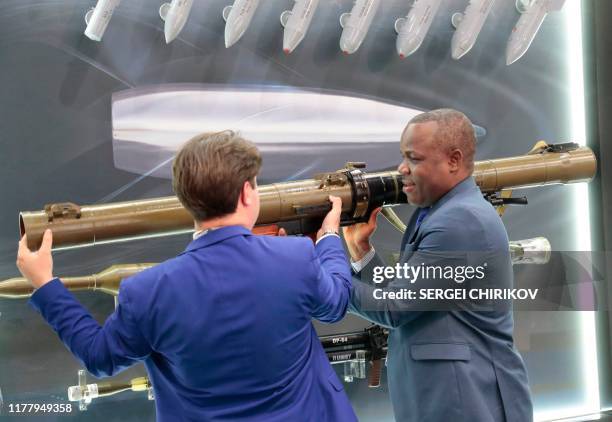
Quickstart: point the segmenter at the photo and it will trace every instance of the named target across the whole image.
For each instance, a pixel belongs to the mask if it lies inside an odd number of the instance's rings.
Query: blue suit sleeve
[[[102,327],[62,284],[59,279],[55,279],[36,291],[32,296],[30,303],[57,333],[62,341],[76,358],[80,360],[90,373],[97,377],[110,376],[147,357],[151,352],[150,346],[143,336],[138,327],[130,307],[130,301],[127,289],[122,284],[118,298],[118,305]]]
[[[315,274],[316,284],[314,296],[314,305],[312,316],[320,321],[329,323],[339,321],[345,316],[351,289],[351,270],[343,249],[341,239],[337,236],[328,236],[318,242],[314,249],[314,255],[311,261],[311,271]]]
[[[388,292],[397,292],[403,289],[412,289],[418,293],[418,289],[423,286],[433,289],[446,289],[450,287],[466,288],[464,284],[455,286],[445,279],[418,279],[411,282],[406,279],[394,279],[384,285],[371,285],[374,266],[384,265],[378,256],[362,270],[360,279],[354,280],[351,295],[349,311],[382,326],[389,328],[395,328],[408,323],[420,317],[426,311],[441,310],[440,302],[423,300],[389,299],[374,299],[375,289],[383,289]],[[423,237],[416,252],[406,259],[401,259],[400,264],[412,267],[425,266],[435,267],[458,266],[466,265],[467,260],[465,252],[457,249],[457,231],[441,227],[430,231]],[[445,250],[449,252],[440,252]]]

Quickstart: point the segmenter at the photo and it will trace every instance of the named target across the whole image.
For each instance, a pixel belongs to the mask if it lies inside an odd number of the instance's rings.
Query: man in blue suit
[[[155,391],[157,418],[161,421],[216,421],[225,420],[288,421],[352,421],[356,418],[341,383],[332,369],[311,322],[311,317],[326,322],[339,321],[346,312],[351,286],[351,272],[338,235],[341,207],[340,198],[330,197],[333,206],[318,233],[316,247],[309,238],[254,236],[251,231],[258,217],[260,204],[255,182],[262,160],[255,146],[232,132],[201,135],[189,141],[175,157],[173,186],[181,202],[194,217],[196,231],[193,240],[180,255],[123,281],[120,288],[116,310],[101,327],[52,274],[51,231],[46,231],[40,251],[31,252],[27,249],[25,235],[20,244],[17,263],[21,272],[37,288],[30,301],[58,334],[64,343],[92,374],[99,377],[110,376],[139,361],[143,360]]]
[[[400,421],[457,422],[462,421],[521,422],[533,420],[532,407],[525,366],[513,343],[513,317],[508,303],[480,307],[473,303],[419,299],[419,295],[432,287],[451,293],[468,285],[465,281],[419,278],[408,281],[403,273],[381,290],[396,293],[405,287],[414,291],[416,300],[380,298],[382,292],[369,283],[379,281],[384,264],[368,240],[376,228],[377,210],[366,223],[345,228],[344,233],[354,269],[361,281],[354,280],[350,311],[390,329],[387,362],[388,385],[396,419]],[[403,159],[398,169],[403,177],[404,192],[410,203],[419,207],[410,220],[401,245],[400,266],[462,269],[481,266],[485,257],[487,262],[481,269],[485,275],[481,286],[506,288],[512,285],[512,269],[508,251],[508,237],[501,220],[494,209],[483,197],[472,176],[474,164],[475,140],[473,127],[465,115],[453,110],[443,109],[421,114],[410,121],[402,134],[400,148]]]

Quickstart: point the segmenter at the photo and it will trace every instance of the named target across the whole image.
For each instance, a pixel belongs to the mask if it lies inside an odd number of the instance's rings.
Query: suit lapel
[[[414,244],[418,237],[418,233],[426,222],[431,216],[433,214],[453,197],[459,193],[474,191],[478,191],[478,195],[480,195],[480,191],[472,177],[468,177],[458,184],[450,191],[441,198],[433,205],[416,230],[415,228],[420,209],[418,207],[413,213],[409,221],[408,225],[401,242],[400,255],[403,261],[407,260],[418,247],[418,244]],[[406,249],[410,246],[409,250]]]
[[[418,215],[418,207],[412,214],[405,231],[401,242],[400,253],[403,254],[405,248],[408,243],[412,242],[412,238],[413,238],[415,233],[413,233]]]

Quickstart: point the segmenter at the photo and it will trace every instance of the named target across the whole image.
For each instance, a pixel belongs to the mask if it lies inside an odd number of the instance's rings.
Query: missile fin
[[[515,3],[515,7],[517,11],[521,14],[524,14],[529,8],[535,0],[516,0]]]
[[[227,20],[232,9],[232,5],[225,6],[222,12],[222,16],[224,20],[224,21],[228,21]]]
[[[394,26],[395,32],[399,34],[402,28],[406,21],[406,18],[399,18],[395,21]]]
[[[343,29],[351,15],[350,13],[346,12],[341,15],[339,19],[340,25]]]
[[[89,23],[93,14],[94,10],[94,8],[90,8],[86,13],[84,17],[87,26]]]
[[[484,127],[473,124],[474,132],[478,142],[482,140],[481,138],[483,138],[487,135],[487,131]]]
[[[280,16],[280,22],[283,27],[285,27],[288,21],[292,14],[292,11],[288,10],[287,10],[283,12],[282,13]]]
[[[465,16],[463,13],[457,12],[451,16],[451,23],[454,28],[457,29],[463,20]]]
[[[163,22],[164,21],[165,22],[167,16],[171,5],[169,4],[171,3],[164,3],[160,6],[159,11],[159,15]]]

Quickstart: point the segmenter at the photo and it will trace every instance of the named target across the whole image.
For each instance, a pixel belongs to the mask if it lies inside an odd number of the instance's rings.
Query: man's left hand
[[[20,240],[16,263],[19,270],[24,277],[30,281],[34,288],[39,288],[53,279],[53,261],[51,253],[52,243],[52,231],[48,229],[44,233],[41,246],[39,250],[35,252],[30,251],[27,245],[27,238],[25,234]]]

